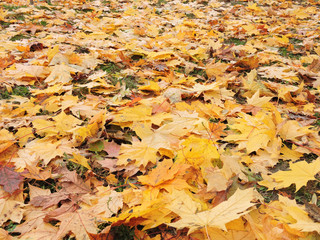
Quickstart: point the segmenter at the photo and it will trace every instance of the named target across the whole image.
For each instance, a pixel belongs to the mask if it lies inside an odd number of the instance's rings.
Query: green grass
[[[131,58],[133,61],[139,61],[139,60],[144,58],[144,56],[136,54],[137,55],[132,55]]]
[[[36,9],[43,10],[51,10],[51,9],[45,6],[35,6]]]
[[[34,179],[27,182],[31,184],[30,185],[38,187],[42,189],[49,189],[51,192],[52,193],[56,192],[58,189],[56,185],[56,181],[57,180],[49,178],[51,179],[47,179],[44,181],[38,180],[34,180]],[[25,188],[28,189],[27,187]],[[26,186],[28,185],[24,185]]]
[[[166,4],[168,2],[165,0],[158,0],[156,4],[156,6],[160,7]]]
[[[42,20],[38,23],[41,25],[45,27],[45,25],[46,27],[48,23],[46,21]]]
[[[200,76],[205,78],[208,79],[208,77],[205,70],[203,69],[195,69],[189,73],[189,75],[194,76]]]
[[[279,54],[284,57],[288,58],[295,59],[299,60],[300,59],[302,55],[300,54],[295,54],[290,51],[288,51],[286,47],[283,47],[279,48]]]
[[[315,127],[320,127],[320,113],[316,112],[314,115],[314,116],[316,119],[313,124]]]
[[[66,166],[69,171],[76,171],[77,173],[80,177],[84,176],[84,175],[88,170],[87,168],[79,164],[69,160],[72,157],[69,157],[65,152],[64,155],[64,160],[66,164]]]
[[[17,14],[13,16],[16,20],[24,21],[25,19],[25,18],[24,14]]]
[[[3,90],[3,88],[0,92],[0,99],[10,99],[12,95],[15,95],[25,97],[29,97],[31,94],[28,87],[24,86],[17,86],[13,88],[12,87],[12,92],[10,93],[9,94],[8,90]]]
[[[277,191],[273,190],[267,190],[269,189],[263,186],[258,185],[255,187],[256,189],[264,199],[265,202],[268,203],[272,201],[277,199]]]
[[[86,54],[90,53],[90,50],[88,48],[80,46],[77,46],[75,50],[73,51],[76,53],[88,53]]]
[[[113,62],[109,62],[107,63],[98,65],[98,69],[100,69],[110,74],[113,74],[120,71],[122,69],[114,63]]]
[[[16,223],[10,220],[8,224],[5,228],[5,230],[7,230],[9,232],[15,231],[14,230],[18,224],[19,223]]]
[[[303,42],[303,40],[295,38],[290,38],[289,40],[291,44],[298,44]]]
[[[121,85],[125,84],[126,86],[126,88],[131,89],[136,89],[137,87],[137,83],[134,76],[125,76],[127,77],[116,78],[112,78],[111,81],[113,85],[115,85],[119,82]]]
[[[22,34],[18,34],[13,36],[10,38],[10,41],[18,41],[23,39],[27,39],[32,38],[30,36]]]
[[[192,13],[186,13],[185,16],[190,19],[194,19],[197,17]]]
[[[202,1],[199,3],[205,6],[208,6],[209,2],[207,1]]]
[[[0,24],[2,28],[6,28],[10,26],[11,23],[3,21],[0,21]]]
[[[139,239],[135,236],[134,229],[136,228],[132,227],[130,229],[130,227],[125,225],[122,225],[118,226],[112,227],[110,232],[114,237],[113,239],[126,240],[130,240]]]
[[[235,38],[230,38],[224,41],[225,44],[229,44],[242,45],[244,45],[246,44],[246,40]]]
[[[123,69],[116,64],[111,62],[107,62],[109,63],[102,64],[97,67],[97,70],[101,69],[102,70],[109,74],[110,78],[112,84],[115,85],[119,82],[121,85],[124,84],[125,84],[128,89],[133,89],[137,88],[137,82],[135,77],[130,75],[123,77],[115,76]]]
[[[25,8],[28,6],[26,5],[18,6],[12,5],[8,5],[4,4],[6,5],[0,5],[6,10],[12,11],[20,8]]]

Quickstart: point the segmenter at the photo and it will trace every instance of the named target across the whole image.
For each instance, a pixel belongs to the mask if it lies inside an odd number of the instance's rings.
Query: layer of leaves
[[[23,0],[1,1],[0,12],[0,211],[0,239],[229,239],[317,239],[320,233],[319,184],[320,159],[319,114],[320,61],[319,22],[319,2],[313,0],[299,1],[190,1],[139,0],[135,1],[39,1],[32,5]]]

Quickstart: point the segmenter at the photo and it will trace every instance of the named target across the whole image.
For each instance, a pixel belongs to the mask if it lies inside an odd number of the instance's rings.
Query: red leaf
[[[5,191],[11,194],[15,191],[19,189],[19,184],[22,182],[23,178],[20,174],[14,171],[13,168],[10,168],[5,166],[5,167],[0,168],[0,185],[2,185]]]

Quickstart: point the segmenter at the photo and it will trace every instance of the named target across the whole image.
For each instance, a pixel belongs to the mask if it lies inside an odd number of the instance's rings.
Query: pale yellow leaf
[[[197,230],[207,227],[216,227],[221,229],[226,230],[225,224],[240,217],[250,211],[249,208],[256,204],[251,202],[254,198],[254,193],[252,188],[244,190],[238,190],[227,200],[221,203],[217,206],[207,211],[195,212],[193,208],[188,210],[187,205],[183,205],[179,209],[173,208],[172,210],[182,218],[178,221],[170,224],[167,224],[171,226],[179,229],[184,228],[189,228],[189,234]]]
[[[315,176],[320,170],[320,158],[319,158],[310,163],[309,165],[306,161],[302,161],[295,163],[291,163],[290,166],[291,171],[279,171],[269,176],[278,184],[270,183],[267,181],[262,181],[258,183],[265,186],[273,186],[276,188],[274,189],[279,189],[288,187],[292,184],[296,184],[296,191],[298,191],[302,186],[306,185],[309,180],[315,180]]]

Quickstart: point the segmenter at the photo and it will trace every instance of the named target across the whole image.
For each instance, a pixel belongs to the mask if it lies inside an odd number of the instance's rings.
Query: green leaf
[[[89,150],[94,152],[98,152],[103,150],[104,148],[104,146],[103,141],[100,140],[89,144]]]

